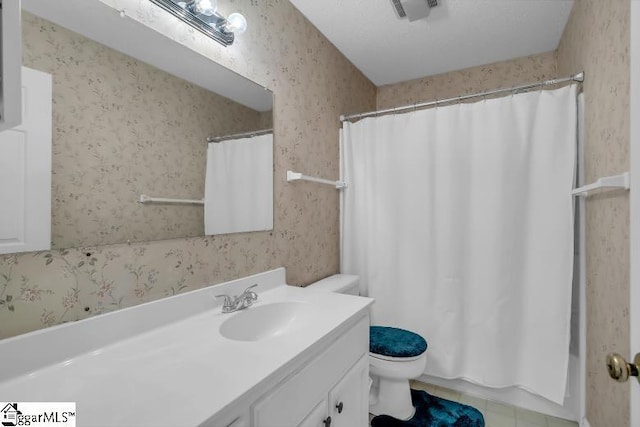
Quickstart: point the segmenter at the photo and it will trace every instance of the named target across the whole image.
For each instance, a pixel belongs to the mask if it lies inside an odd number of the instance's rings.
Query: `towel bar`
[[[164,198],[160,198],[148,196],[143,194],[137,202],[144,204],[149,203],[156,203],[179,204],[193,204],[204,205],[204,200],[202,199],[199,200],[195,199],[182,199]]]
[[[590,191],[598,189],[609,188],[613,188],[629,190],[630,188],[629,175],[629,171],[619,175],[604,177],[599,178],[596,182],[591,184],[574,189],[572,192],[573,195],[587,197]]]
[[[336,189],[342,189],[347,188],[347,184],[342,181],[333,181],[325,179],[304,175],[303,174],[291,171],[287,171],[287,180],[288,182],[300,180],[308,181],[330,185],[335,186]]]

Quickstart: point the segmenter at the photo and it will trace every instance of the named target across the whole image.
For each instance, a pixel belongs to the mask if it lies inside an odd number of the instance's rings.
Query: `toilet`
[[[370,374],[372,381],[369,402],[369,412],[375,415],[385,414],[401,420],[407,420],[413,417],[416,412],[411,400],[409,380],[421,376],[426,366],[426,341],[419,335],[407,330],[383,326],[370,326],[370,350],[369,354]],[[355,295],[359,295],[359,277],[354,275],[337,274],[306,286],[311,290],[341,293]]]

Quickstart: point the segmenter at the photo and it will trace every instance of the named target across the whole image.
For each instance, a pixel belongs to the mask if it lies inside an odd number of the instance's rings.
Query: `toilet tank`
[[[355,295],[359,295],[359,276],[355,275],[338,274],[330,276],[319,281],[312,283],[305,288],[328,292],[332,292]]]

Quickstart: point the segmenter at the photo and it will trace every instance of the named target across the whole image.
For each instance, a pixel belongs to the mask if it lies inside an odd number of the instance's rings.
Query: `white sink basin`
[[[222,336],[232,340],[243,341],[255,341],[275,337],[297,331],[305,327],[311,315],[312,305],[304,302],[275,302],[262,305],[254,306],[235,313],[221,324],[219,330]]]

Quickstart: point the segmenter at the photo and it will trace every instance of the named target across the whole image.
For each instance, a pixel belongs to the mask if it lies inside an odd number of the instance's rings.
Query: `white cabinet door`
[[[21,5],[19,0],[0,0],[0,131],[9,129],[20,124],[22,117],[21,92],[20,88],[22,55]]]
[[[368,424],[368,404],[369,364],[368,355],[364,355],[356,364],[338,383],[331,391],[329,395],[329,412],[332,419],[331,427],[366,427]]]
[[[368,348],[369,319],[365,317],[356,322],[351,328],[333,342],[324,352],[304,365],[299,371],[293,374],[279,385],[274,387],[252,406],[252,417],[254,427],[289,427],[298,426],[309,417],[310,413],[315,410],[319,402],[326,401],[329,391],[333,389],[336,384],[342,384],[344,375],[349,376],[353,366],[359,365],[362,358]],[[368,382],[366,377],[363,381],[364,386],[363,395],[368,398]],[[368,373],[368,363],[362,368]],[[358,427],[357,423],[348,427]]]
[[[0,253],[8,253],[50,249],[51,227],[51,154],[52,89],[51,75],[23,67],[22,74],[23,123],[14,128],[0,132]]]
[[[328,413],[327,409],[328,401],[325,399],[319,403],[299,425],[298,427],[328,427],[329,422],[328,417]]]

